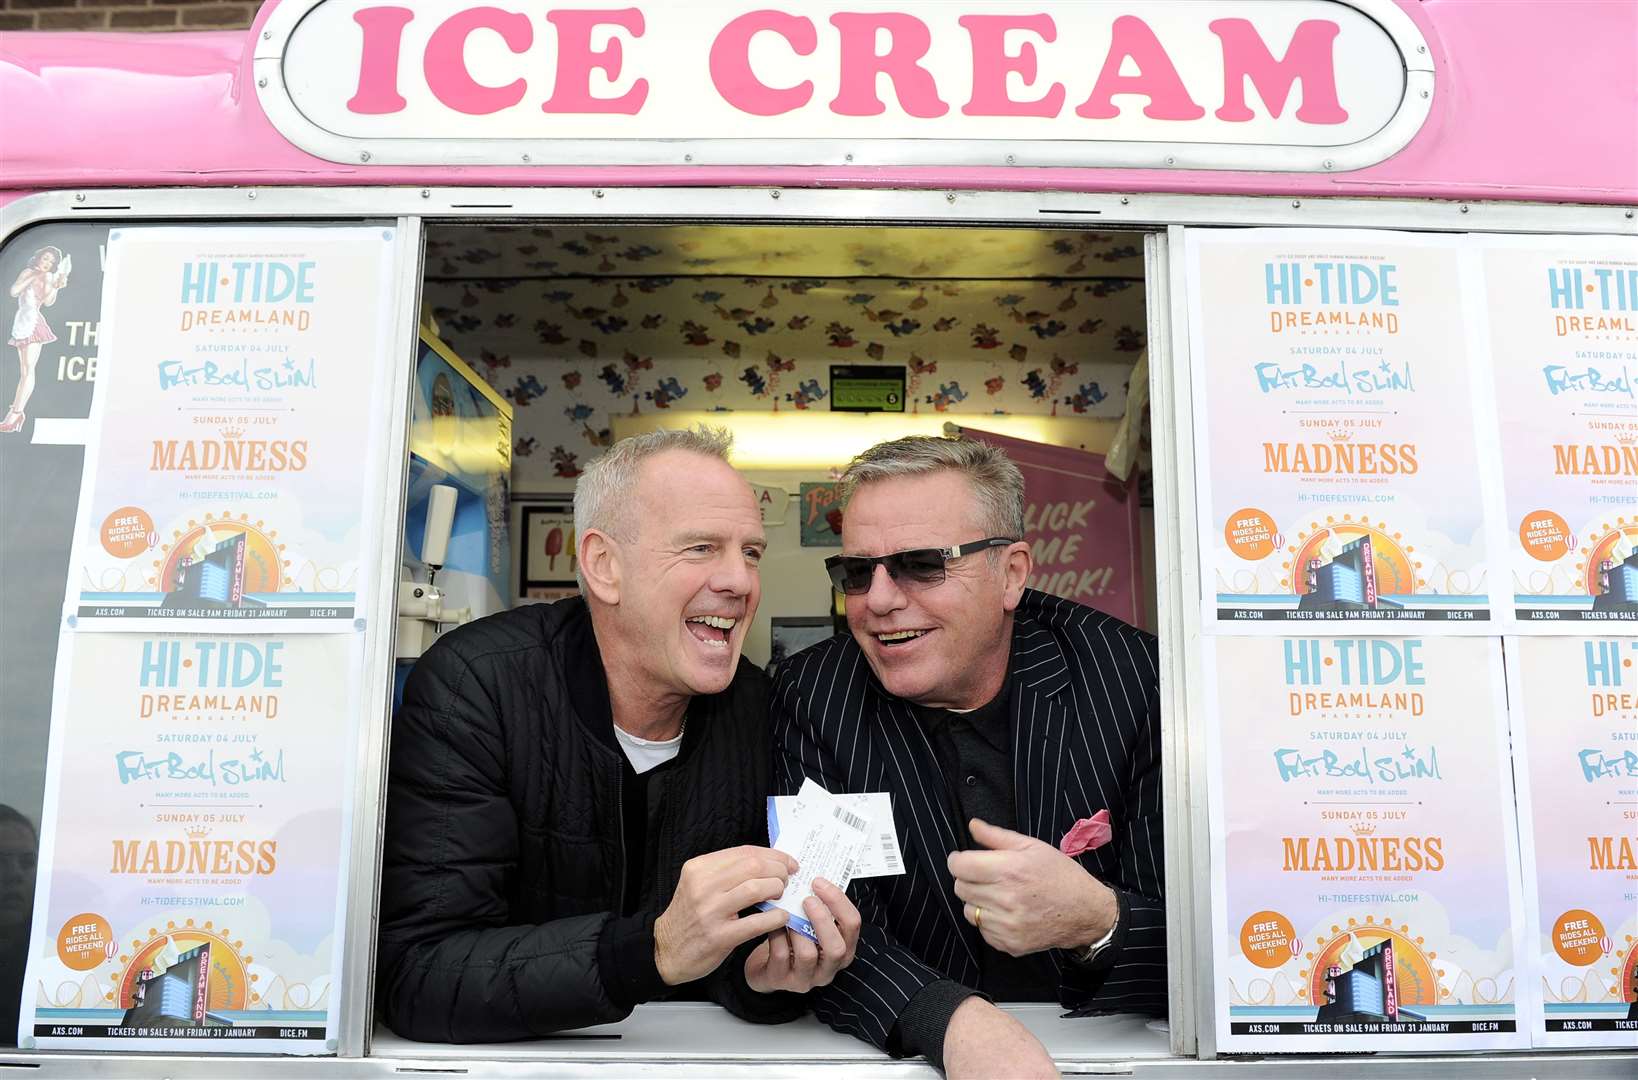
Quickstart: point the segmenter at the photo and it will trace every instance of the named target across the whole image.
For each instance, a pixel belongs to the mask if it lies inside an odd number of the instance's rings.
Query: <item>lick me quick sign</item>
[[[739,0],[696,0],[620,5],[414,0],[287,0],[272,11],[256,43],[255,70],[261,101],[271,121],[297,146],[331,160],[373,164],[965,164],[1348,170],[1380,161],[1408,143],[1429,111],[1433,66],[1415,24],[1389,0],[1219,0],[1103,0],[1048,4],[1019,0],[817,0],[780,6]]]

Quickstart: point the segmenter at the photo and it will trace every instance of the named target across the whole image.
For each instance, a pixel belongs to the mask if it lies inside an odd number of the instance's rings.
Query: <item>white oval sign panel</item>
[[[1420,32],[1391,0],[937,0],[821,0],[763,6],[743,0],[686,0],[613,6],[435,0],[286,0],[271,15],[257,44],[255,71],[262,104],[282,133],[302,149],[332,160],[389,164],[980,164],[1313,170],[1358,168],[1389,156],[1408,142],[1428,114],[1434,71]]]

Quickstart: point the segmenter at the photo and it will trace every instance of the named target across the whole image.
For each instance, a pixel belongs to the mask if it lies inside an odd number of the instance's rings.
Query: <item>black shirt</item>
[[[965,712],[915,707],[915,714],[931,744],[944,779],[944,795],[964,849],[975,849],[967,824],[972,817],[1017,832],[1018,816],[1011,749],[1010,680],[1004,680],[1001,692],[984,706]],[[900,1016],[895,1031],[900,1051],[924,1054],[933,1065],[943,1068],[943,1040],[953,1014],[963,1001],[977,993],[993,1001],[1057,1001],[1059,976],[1048,951],[1014,957],[982,942],[979,954],[980,986],[971,988],[949,978],[929,984],[913,997]]]
[[[916,714],[933,747],[945,780],[944,789],[965,850],[977,849],[966,824],[973,818],[1016,832],[1018,823],[1011,751],[1010,696],[1005,682],[1001,693],[988,704],[967,712],[917,708]],[[982,972],[980,989],[995,1001],[1057,1001],[1058,973],[1046,951],[1015,958],[984,943],[978,956]]]

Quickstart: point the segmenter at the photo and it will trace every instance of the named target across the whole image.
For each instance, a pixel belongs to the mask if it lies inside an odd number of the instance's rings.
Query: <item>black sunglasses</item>
[[[947,548],[911,549],[874,557],[837,555],[826,558],[825,566],[834,586],[845,594],[858,595],[870,591],[876,565],[884,566],[892,580],[902,587],[929,588],[945,581],[947,562],[966,555],[1015,543],[1013,538],[993,537]]]

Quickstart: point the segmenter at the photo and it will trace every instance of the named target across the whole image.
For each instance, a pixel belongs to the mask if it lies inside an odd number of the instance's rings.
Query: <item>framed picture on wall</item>
[[[784,660],[810,646],[829,639],[836,631],[835,621],[831,616],[803,617],[776,616],[771,619],[770,632],[770,657],[768,667],[770,673]]]
[[[577,564],[572,502],[563,500],[524,504],[517,509],[520,519],[519,590],[522,600],[553,601],[578,593],[575,575]]]

